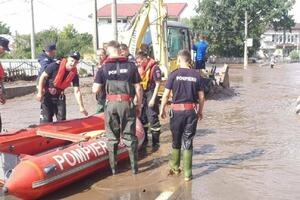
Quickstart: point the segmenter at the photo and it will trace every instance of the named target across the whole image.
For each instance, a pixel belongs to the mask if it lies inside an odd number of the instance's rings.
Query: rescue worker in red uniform
[[[152,136],[152,147],[159,147],[160,137],[160,131],[161,127],[159,119],[159,104],[158,93],[161,80],[161,71],[159,67],[154,59],[148,57],[146,53],[141,51],[137,53],[136,58],[136,62],[139,67],[139,71],[141,76],[142,82],[141,82],[143,89],[143,105],[142,112],[141,121],[144,127],[145,137],[144,144],[148,144],[148,134],[147,136],[149,124],[150,124],[150,132]]]
[[[192,163],[193,143],[193,139],[195,135],[197,126],[197,122],[203,118],[204,94],[204,90],[203,81],[196,69],[190,69],[189,64],[191,60],[191,53],[187,50],[181,50],[178,54],[178,61],[180,68],[172,72],[168,78],[162,100],[161,112],[160,115],[162,119],[166,118],[166,106],[171,92],[173,93],[170,114],[170,127],[172,134],[172,155],[169,163],[170,167],[170,174],[180,174],[180,162],[181,148],[183,145],[183,155],[184,177],[186,182],[192,179]]]
[[[53,116],[56,115],[57,121],[66,120],[66,100],[64,90],[69,87],[72,83],[74,90],[75,97],[79,106],[80,112],[87,116],[88,114],[84,107],[81,93],[79,87],[79,78],[76,67],[80,59],[80,55],[79,52],[71,52],[67,59],[63,59],[60,64],[54,63],[50,63],[45,70],[41,75],[39,81],[37,98],[41,103],[41,108],[40,123],[53,122]]]
[[[120,44],[116,41],[110,41],[107,46],[109,56],[105,61],[101,68],[97,73],[93,86],[93,92],[98,93],[105,89],[106,93],[106,103],[104,111],[105,115],[105,127],[108,139],[107,143],[109,154],[109,161],[113,176],[116,172],[117,158],[117,150],[121,137],[128,150],[131,164],[132,172],[134,174],[138,173],[137,158],[137,153],[138,141],[136,135],[136,117],[139,117],[141,108],[141,88],[140,83],[141,79],[136,66],[134,63],[128,61],[128,58],[120,56]],[[135,106],[133,102],[135,95],[138,103]]]
[[[0,61],[0,102],[1,104],[5,104],[6,102],[5,94],[5,90],[3,82],[4,82],[4,77],[5,75],[3,67]],[[9,42],[10,41],[3,37],[0,37],[0,58],[4,55],[6,51],[10,51],[9,46],[8,48]],[[2,130],[2,123],[1,114],[0,117],[0,133]]]

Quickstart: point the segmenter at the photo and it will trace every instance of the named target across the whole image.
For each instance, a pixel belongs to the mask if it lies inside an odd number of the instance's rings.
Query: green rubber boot
[[[186,181],[190,181],[192,178],[192,150],[184,150],[183,153],[184,170],[184,180]]]
[[[108,147],[108,151],[109,163],[112,171],[112,175],[114,175],[118,172],[116,172],[117,162],[117,145],[113,145]]]
[[[181,152],[180,149],[173,149],[175,148],[172,149],[171,158],[169,162],[170,170],[170,175],[176,174],[177,175],[181,172],[180,167],[179,169],[180,163],[180,156]]]
[[[128,148],[128,150],[130,161],[132,172],[133,174],[137,174],[138,172],[138,165],[137,160],[138,162],[138,156],[137,145],[133,145],[133,147],[132,148]]]

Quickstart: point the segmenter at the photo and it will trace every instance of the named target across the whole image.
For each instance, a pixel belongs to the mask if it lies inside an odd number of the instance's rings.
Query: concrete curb
[[[5,90],[6,94],[6,98],[8,99],[12,99],[13,98],[22,96],[30,94],[36,91],[36,85],[28,85],[26,86],[9,87],[8,86]]]

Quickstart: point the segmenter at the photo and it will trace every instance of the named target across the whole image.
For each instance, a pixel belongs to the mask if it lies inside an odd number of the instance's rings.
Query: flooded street
[[[193,172],[194,178],[190,183],[185,183],[182,176],[167,177],[168,168],[167,164],[171,147],[171,137],[167,122],[163,122],[162,144],[160,149],[156,150],[149,147],[141,152],[139,161],[140,173],[132,177],[128,161],[120,165],[120,174],[111,177],[109,171],[100,172],[60,190],[43,199],[74,199],[79,200],[104,199],[118,199],[122,200],[137,199],[171,199],[236,200],[251,200],[255,199],[264,200],[295,200],[300,199],[300,157],[299,153],[300,145],[300,116],[295,115],[296,100],[300,93],[300,64],[286,64],[272,69],[265,67],[252,66],[245,70],[236,66],[229,69],[231,89],[224,91],[213,99],[206,101],[204,112],[204,120],[199,123],[194,143]],[[39,120],[39,103],[33,99],[33,94],[7,101],[7,105],[1,106],[1,113],[3,120],[3,127],[8,130],[24,128],[31,124],[37,124]],[[68,103],[67,112],[67,119],[82,117],[71,92],[67,98]],[[85,95],[84,100],[91,115],[95,110],[95,97],[90,95],[90,87],[86,87],[82,90]],[[15,199],[12,197],[0,197],[0,199]]]

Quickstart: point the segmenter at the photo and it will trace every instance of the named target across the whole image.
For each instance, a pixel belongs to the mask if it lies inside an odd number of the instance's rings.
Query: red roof
[[[117,4],[117,14],[119,18],[126,17],[131,17],[135,15],[139,10],[142,6],[142,4],[138,3],[129,3],[127,4]],[[170,17],[179,17],[180,15],[187,6],[187,3],[166,3],[168,15]],[[97,11],[97,16],[100,17],[111,17],[111,4],[108,4],[104,6]]]

